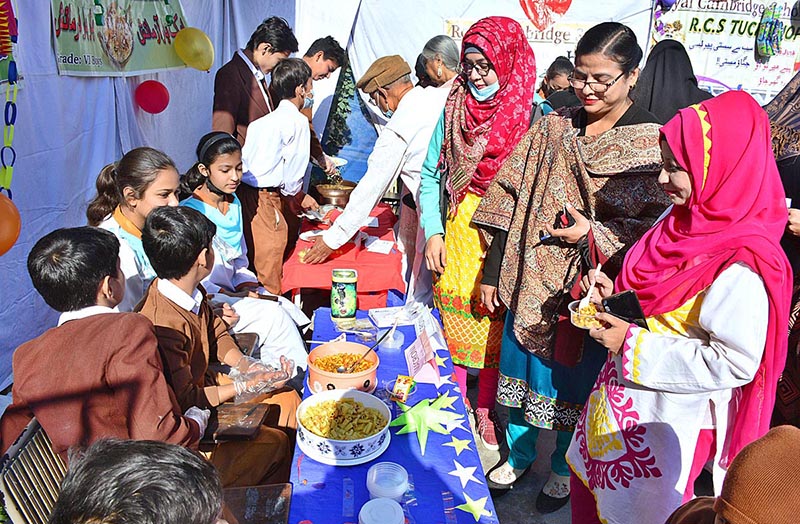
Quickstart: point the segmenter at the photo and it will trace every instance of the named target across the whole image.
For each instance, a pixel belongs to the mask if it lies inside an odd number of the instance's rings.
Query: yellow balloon
[[[174,47],[177,54],[184,62],[187,66],[203,71],[209,71],[213,64],[214,58],[214,49],[211,41],[207,35],[201,30],[193,27],[186,27],[177,33],[174,40]]]

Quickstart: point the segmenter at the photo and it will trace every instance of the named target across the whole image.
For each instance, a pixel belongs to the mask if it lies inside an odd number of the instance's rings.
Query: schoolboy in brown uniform
[[[282,357],[282,369],[274,370],[268,368],[259,361],[243,356],[228,333],[226,325],[212,310],[199,283],[212,270],[214,254],[211,243],[217,227],[197,210],[186,207],[161,207],[149,214],[142,233],[143,247],[158,277],[150,286],[137,310],[153,322],[165,368],[165,374],[177,397],[179,404],[213,407],[244,393],[259,394],[279,390],[289,377],[294,364]],[[210,459],[218,468],[224,486],[284,482],[288,480],[293,443],[283,430],[262,426],[256,438],[250,441],[220,443],[214,449]],[[276,394],[268,401],[280,420],[278,425],[291,430],[296,428],[294,413],[300,400],[294,389]],[[233,382],[221,385],[207,367],[211,361],[231,365]]]
[[[37,242],[28,258],[28,270],[34,285],[47,304],[62,313],[58,326],[19,347],[13,357],[14,385],[12,391],[13,402],[0,419],[3,451],[7,450],[34,416],[51,439],[54,448],[66,461],[68,449],[73,446],[85,446],[102,437],[164,441],[196,449],[208,417],[195,408],[190,411],[191,419],[184,416],[165,380],[152,324],[144,317],[131,313],[120,313],[113,309],[122,299],[125,291],[124,276],[119,267],[119,242],[112,233],[92,226],[55,230]]]

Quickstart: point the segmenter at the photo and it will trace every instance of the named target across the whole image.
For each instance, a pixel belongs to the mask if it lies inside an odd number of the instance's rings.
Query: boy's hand
[[[319,209],[319,205],[317,201],[309,195],[307,193],[303,198],[300,205],[304,210],[310,209],[315,211]]]
[[[188,418],[195,421],[198,425],[200,429],[200,434],[201,438],[205,433],[208,423],[210,416],[210,410],[206,409],[201,409],[195,406],[191,406],[184,414],[184,417]]]

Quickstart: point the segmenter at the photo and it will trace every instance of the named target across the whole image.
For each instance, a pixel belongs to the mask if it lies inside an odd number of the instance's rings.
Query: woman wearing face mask
[[[751,96],[734,90],[680,111],[660,130],[664,166],[658,180],[673,205],[668,213],[629,250],[615,283],[602,272],[590,275],[598,280],[594,301],[618,291],[633,290],[640,299],[648,330],[604,312],[596,315],[603,325],[588,332],[610,352],[579,420],[567,457],[573,472],[573,524],[664,522],[673,510],[694,496],[693,483],[708,461],[713,465],[715,491],[718,495],[729,464],[746,445],[768,432],[778,378],[788,349],[786,331],[791,293],[791,268],[779,242],[786,224],[785,196],[772,151],[768,117]],[[741,522],[779,522],[747,518]]]
[[[495,450],[499,449],[495,432],[496,415],[494,410],[503,319],[503,308],[487,308],[481,303],[479,289],[486,249],[471,218],[490,182],[527,129],[530,118],[534,92],[535,58],[522,28],[516,21],[503,17],[487,17],[476,22],[464,35],[461,52],[463,75],[456,79],[430,144],[421,175],[420,201],[422,210],[420,219],[427,241],[425,256],[427,267],[438,275],[434,285],[435,300],[441,314],[448,346],[454,362],[457,381],[466,403],[466,367],[480,368],[476,417],[477,431],[485,447]]]
[[[660,163],[656,117],[632,104],[628,95],[637,78],[642,52],[631,29],[619,23],[602,23],[588,30],[577,44],[574,72],[569,79],[582,106],[557,110],[535,122],[488,189],[473,219],[492,242],[481,287],[485,305],[493,308],[502,303],[508,307],[501,353],[498,401],[510,408],[506,437],[510,450],[508,461],[488,474],[494,488],[510,488],[529,468],[536,458],[536,443],[541,429],[557,430],[556,449],[551,456],[551,475],[537,499],[537,509],[544,514],[564,506],[570,494],[569,471],[565,458],[572,431],[606,354],[596,343],[584,343],[584,333],[570,324],[567,303],[580,297],[579,278],[599,262],[605,271],[617,274],[626,249],[653,223],[668,204],[656,181]]]

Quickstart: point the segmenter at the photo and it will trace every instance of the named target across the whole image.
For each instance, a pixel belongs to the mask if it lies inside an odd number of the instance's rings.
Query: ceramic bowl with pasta
[[[297,443],[301,450],[310,458],[329,465],[354,465],[366,463],[380,456],[388,446],[390,440],[389,423],[391,414],[386,404],[373,395],[356,390],[336,389],[315,394],[302,401],[297,411]]]
[[[352,373],[339,373],[335,370],[340,364],[346,368],[367,351],[368,346],[352,342],[331,342],[317,346],[309,355],[308,362],[308,384],[312,392],[317,393],[322,391],[340,389],[356,389],[367,392],[375,391],[377,370],[379,363],[379,358],[374,351],[369,353],[361,362]]]

